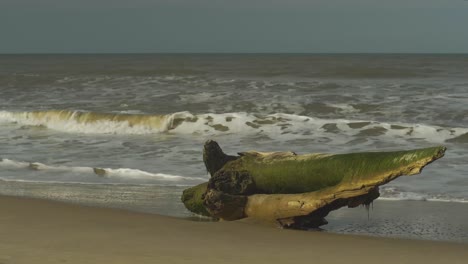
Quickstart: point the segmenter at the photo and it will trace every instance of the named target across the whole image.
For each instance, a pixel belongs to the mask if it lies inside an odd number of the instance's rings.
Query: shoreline
[[[409,200],[390,201],[378,198],[368,212],[363,208],[343,208],[331,212],[326,218],[329,224],[320,227],[326,233],[351,234],[385,237],[415,239],[439,241],[448,241],[468,243],[468,203]],[[198,216],[191,214],[184,206],[180,200],[180,196],[185,187],[131,186],[124,185],[120,186],[60,184],[7,182],[0,182],[0,195],[49,200],[101,208],[114,208],[124,210],[196,220],[200,220]]]
[[[99,208],[31,198],[0,196],[0,264],[33,263],[212,263],[216,262],[221,263],[283,263],[293,261],[313,261],[333,263],[341,262],[388,263],[442,263],[465,263],[468,258],[468,252],[464,243],[384,238],[365,236],[335,234],[328,232],[309,232],[274,228],[242,222],[198,222],[172,217],[127,211],[121,209]]]
[[[370,236],[457,242],[468,243],[468,203],[427,201],[422,200],[396,200],[376,199],[368,212],[363,208],[343,208],[331,212],[326,218],[329,223],[320,228],[325,232],[332,233],[366,235]],[[19,197],[27,197],[35,199],[42,199],[101,208],[113,208],[137,212],[191,219],[200,220],[198,216],[194,215],[188,211],[180,200],[180,196],[185,187],[145,186],[133,186],[121,185],[117,186],[101,185],[54,184],[40,183],[6,182],[0,181],[0,195]]]

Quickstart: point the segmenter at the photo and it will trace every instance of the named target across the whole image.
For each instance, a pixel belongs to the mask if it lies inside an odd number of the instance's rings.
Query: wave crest
[[[212,113],[202,114],[192,114],[188,112],[180,112],[164,115],[133,114],[125,113],[103,113],[61,110],[63,111],[48,111],[14,112],[0,111],[0,122],[14,122],[24,125],[41,126],[60,131],[76,133],[103,134],[148,134],[163,133],[209,135],[230,133],[247,134],[263,134],[273,138],[285,140],[293,139],[332,138],[337,144],[345,144],[352,138],[376,138],[383,139],[388,138],[394,141],[414,139],[422,139],[434,143],[439,143],[455,141],[464,143],[468,128],[454,128],[420,124],[398,123],[391,123],[368,120],[324,119],[307,116],[280,113],[267,115],[263,115],[241,112],[216,114]]]
[[[0,121],[15,122],[25,125],[38,126],[44,126],[52,129],[66,132],[116,134],[140,134],[159,133],[168,131],[171,127],[178,113],[166,115],[148,115],[138,114],[116,113],[102,113],[78,111],[58,110],[51,110],[48,111],[14,112],[0,111]]]
[[[160,173],[153,173],[137,169],[125,168],[115,168],[117,169],[109,168],[90,167],[78,166],[58,166],[48,165],[37,162],[31,162],[17,161],[9,159],[0,159],[0,167],[12,169],[27,169],[35,171],[59,172],[66,173],[66,172],[93,175],[102,178],[114,178],[140,180],[144,180],[175,181],[181,181],[185,180],[201,182],[202,181],[206,181],[206,179],[199,177],[189,177]]]

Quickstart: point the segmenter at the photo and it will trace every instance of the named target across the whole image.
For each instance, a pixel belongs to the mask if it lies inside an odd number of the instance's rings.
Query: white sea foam
[[[105,178],[137,179],[142,180],[150,180],[173,181],[181,181],[185,180],[196,181],[206,181],[206,179],[197,177],[187,177],[162,173],[152,173],[137,169],[125,168],[100,168],[94,167],[72,166],[54,166],[36,162],[31,162],[17,161],[9,159],[0,159],[0,167],[14,169],[28,169],[38,171],[61,172],[68,172],[92,175]]]
[[[160,183],[162,182],[154,183],[128,183],[122,182],[124,183],[112,182],[91,182],[69,181],[64,181],[42,180],[39,179],[35,180],[29,180],[13,178],[0,177],[0,181],[6,182],[10,182],[15,183],[13,182],[23,183],[27,183],[58,184],[65,184],[82,185],[87,186],[91,185],[98,186],[104,185],[117,186],[140,186],[138,187],[145,186],[150,187],[154,186],[165,187],[192,187],[194,183],[185,183],[187,184],[176,182],[168,182]]]
[[[204,103],[221,101],[225,99],[226,95],[221,95],[208,92],[199,92],[201,93],[183,95],[179,95],[180,100],[181,102],[200,103]]]
[[[388,197],[382,196],[378,198],[379,200],[398,201],[417,201],[438,202],[447,202],[464,203],[468,203],[468,199],[463,198],[445,197],[428,197],[428,196],[424,194],[412,193],[401,193],[401,197]]]
[[[343,113],[355,113],[359,112],[359,110],[355,108],[351,105],[347,104],[327,104],[328,106],[339,109],[340,112]]]
[[[402,191],[397,189],[393,187],[382,187],[380,191],[381,195],[379,199],[383,200],[396,201],[418,201],[441,202],[449,202],[468,203],[468,198],[452,197],[446,194],[438,194],[424,193],[408,191]]]
[[[158,179],[168,181],[191,180],[198,180],[202,181],[207,180],[203,178],[193,177],[187,177],[175,175],[160,173],[152,173],[144,171],[138,169],[122,168],[115,169],[107,168],[102,168],[103,172],[104,172],[103,177],[109,177],[113,178],[114,177],[130,179]],[[93,171],[96,172],[99,168],[93,168]]]
[[[15,112],[0,111],[0,122],[13,122],[21,125],[44,126],[54,130],[75,133],[102,134],[149,134],[162,133],[208,135],[236,133],[237,134],[264,134],[280,140],[317,138],[325,137],[332,138],[338,144],[347,142],[353,137],[361,135],[370,138],[397,140],[422,139],[432,143],[441,143],[468,133],[468,128],[450,128],[424,124],[392,123],[366,120],[327,119],[299,115],[278,113],[267,115],[261,115],[242,112],[215,114],[216,113],[196,114],[181,112],[165,115],[157,115],[118,113],[99,113],[75,111],[49,111]]]
[[[8,159],[0,159],[0,166],[6,168],[24,168],[28,167],[30,163],[26,162],[16,161]]]

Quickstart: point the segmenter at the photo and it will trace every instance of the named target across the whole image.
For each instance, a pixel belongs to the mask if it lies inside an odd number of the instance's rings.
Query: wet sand
[[[323,226],[323,229],[329,232],[344,234],[355,234],[399,238],[419,239],[430,240],[460,242],[468,243],[468,203],[432,201],[385,200],[381,199],[376,199],[368,212],[364,207],[356,208],[343,208],[331,212],[326,218],[330,224]]]
[[[0,196],[0,264],[39,263],[179,263],[287,263],[300,262],[325,263],[468,263],[468,244],[417,240],[411,240],[335,234],[323,232],[310,232],[286,230],[242,222],[195,222],[177,218],[112,209],[88,207],[43,200]]]

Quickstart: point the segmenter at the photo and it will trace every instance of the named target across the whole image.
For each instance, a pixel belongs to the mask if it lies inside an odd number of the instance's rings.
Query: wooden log
[[[209,215],[227,220],[234,220],[246,217],[253,217],[271,221],[276,221],[284,227],[304,228],[317,227],[327,222],[323,218],[331,211],[344,206],[354,207],[360,205],[368,205],[379,196],[378,187],[400,176],[418,174],[426,165],[443,156],[445,152],[446,147],[437,147],[405,151],[352,153],[348,154],[312,154],[298,155],[292,152],[279,152],[265,153],[252,151],[241,153],[237,157],[224,154],[218,144],[212,140],[205,143],[204,160],[208,170],[212,176],[205,188],[206,192],[193,198],[202,199],[194,203],[198,205],[195,213],[201,213],[199,205],[203,205]]]

